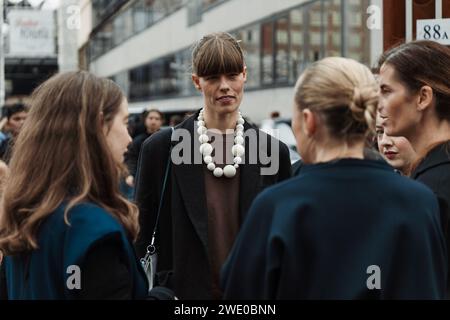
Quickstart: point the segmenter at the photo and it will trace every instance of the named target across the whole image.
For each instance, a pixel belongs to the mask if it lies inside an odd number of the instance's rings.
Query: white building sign
[[[11,10],[8,16],[10,27],[10,36],[9,34],[10,45],[9,56],[31,57],[42,57],[55,56],[55,30],[54,13],[53,11],[25,10]]]
[[[450,19],[428,19],[424,20],[417,20],[417,40],[429,40],[438,42],[444,45],[450,45]]]

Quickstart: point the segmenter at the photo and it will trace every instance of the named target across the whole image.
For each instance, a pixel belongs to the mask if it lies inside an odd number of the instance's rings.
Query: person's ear
[[[194,85],[197,90],[201,91],[200,78],[198,75],[194,74],[192,74],[192,81]]]
[[[433,93],[433,89],[429,86],[423,86],[419,91],[417,99],[418,103],[417,106],[417,110],[419,111],[423,111],[432,105],[434,95]]]
[[[303,122],[303,130],[304,134],[308,137],[310,137],[314,135],[317,129],[317,117],[312,111],[308,109],[304,109],[302,112]]]

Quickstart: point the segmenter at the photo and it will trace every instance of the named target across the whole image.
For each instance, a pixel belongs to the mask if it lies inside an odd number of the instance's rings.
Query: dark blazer
[[[440,208],[442,228],[446,237],[448,253],[450,257],[450,232],[449,228],[450,214],[450,140],[437,146],[430,151],[411,174],[411,178],[421,182],[429,187],[434,192],[438,199]],[[448,287],[450,292],[450,276]]]
[[[327,163],[303,166],[299,176],[266,190],[255,199],[230,255],[222,270],[222,285],[225,299],[445,299],[445,286],[447,263],[444,238],[440,227],[438,203],[431,190],[421,184],[396,174],[388,164],[378,161],[350,159],[344,159]],[[376,273],[370,266],[379,266],[380,287],[370,290],[367,283],[375,285]]]
[[[134,178],[136,175],[138,160],[141,148],[144,141],[151,135],[146,132],[135,137],[128,147],[128,149],[125,155],[125,163],[130,173]]]
[[[171,164],[169,180],[166,189],[158,225],[157,243],[158,253],[158,274],[159,284],[167,286],[172,289],[179,298],[186,299],[211,299],[211,274],[208,255],[208,225],[203,168],[203,164]],[[136,200],[140,210],[140,217],[141,235],[137,243],[136,249],[140,257],[144,255],[145,249],[150,242],[155,223],[165,170],[169,157],[170,142],[172,132],[170,128],[154,134],[144,142],[139,160],[136,187]],[[290,177],[291,169],[288,148],[282,143],[272,137],[262,133],[261,139],[258,139],[259,148],[264,148],[267,144],[270,151],[270,143],[276,143],[279,147],[279,169],[277,174],[269,176],[260,174],[262,163],[240,165],[240,210],[241,222],[244,218],[254,198],[266,187]],[[175,128],[174,137],[181,128],[190,132],[191,161],[197,151],[198,142],[194,143],[198,136],[194,130],[195,122],[198,112]],[[246,122],[244,126],[245,131],[254,128]],[[245,144],[246,152],[245,159],[248,159],[248,143]],[[173,142],[175,149],[178,142]]]

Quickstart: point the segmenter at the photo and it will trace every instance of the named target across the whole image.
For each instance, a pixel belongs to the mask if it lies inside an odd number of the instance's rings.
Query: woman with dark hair
[[[418,41],[408,43],[395,48],[385,53],[379,61],[380,71],[380,97],[379,112],[383,120],[382,125],[386,134],[396,136],[403,136],[409,140],[418,155],[418,159],[412,169],[411,177],[423,183],[432,189],[438,198],[441,210],[442,227],[446,235],[447,245],[450,251],[449,219],[450,215],[450,48],[431,41]]]
[[[222,282],[226,299],[440,299],[445,297],[446,260],[445,243],[439,223],[438,203],[430,190],[421,184],[396,174],[385,162],[364,159],[364,148],[366,137],[374,128],[378,96],[377,83],[367,67],[353,60],[334,57],[316,62],[303,73],[296,85],[293,121],[293,128],[304,165],[298,176],[263,192],[253,203],[232,252],[223,269]]]
[[[17,139],[2,199],[0,221],[0,250],[5,256],[2,263],[4,281],[0,285],[9,299],[138,299],[147,297],[148,284],[142,268],[136,257],[132,244],[138,233],[138,208],[120,195],[118,183],[124,154],[131,139],[127,131],[127,101],[119,87],[110,80],[98,78],[86,72],[71,72],[53,76],[34,91],[28,117]]]
[[[141,211],[140,223],[142,236],[138,243],[138,251],[142,257],[151,241],[155,223],[158,221],[156,241],[158,256],[158,281],[172,288],[178,297],[185,299],[220,299],[219,276],[220,269],[228,254],[252,201],[261,190],[290,176],[289,151],[285,145],[248,124],[241,115],[239,109],[243,96],[247,73],[242,50],[237,40],[227,33],[208,34],[198,42],[193,51],[192,58],[193,71],[192,78],[195,87],[202,93],[204,107],[177,126],[172,135],[172,129],[163,130],[151,136],[143,145],[137,174],[136,199]],[[270,161],[262,161],[261,153],[270,154]],[[170,170],[166,186],[164,177],[168,165]],[[159,219],[157,215],[160,199],[163,199]]]
[[[377,114],[376,121],[376,145],[379,152],[383,157],[385,161],[402,174],[406,176],[409,176],[411,172],[413,164],[417,161],[417,155],[410,142],[405,137],[399,136],[390,136],[385,133],[382,124],[383,120],[378,112]]]

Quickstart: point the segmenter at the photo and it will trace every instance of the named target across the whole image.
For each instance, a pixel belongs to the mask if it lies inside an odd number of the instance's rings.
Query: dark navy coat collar
[[[416,168],[411,175],[412,178],[415,179],[423,173],[428,170],[441,165],[450,163],[450,140],[440,144],[433,148],[425,157]]]

